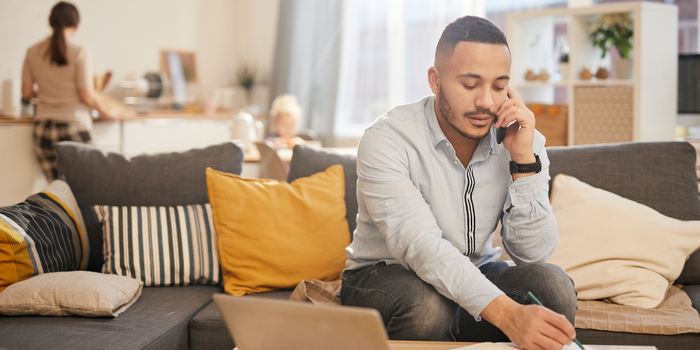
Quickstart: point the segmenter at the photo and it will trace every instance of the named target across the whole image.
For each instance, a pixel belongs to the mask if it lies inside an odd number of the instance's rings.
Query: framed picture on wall
[[[195,50],[193,50],[161,49],[161,70],[167,74],[169,78],[172,78],[173,71],[181,71],[181,73],[184,77],[187,83],[198,83],[198,75],[196,54]]]
[[[185,104],[187,97],[187,85],[198,85],[198,76],[196,55],[196,51],[181,50],[163,49],[161,52],[161,69],[168,77],[171,83],[174,102],[181,105]]]

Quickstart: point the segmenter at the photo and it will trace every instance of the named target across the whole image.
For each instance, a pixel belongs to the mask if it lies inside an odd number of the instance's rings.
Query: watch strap
[[[536,163],[520,164],[516,163],[513,161],[509,161],[510,170],[511,174],[516,173],[539,173],[541,170],[541,163],[538,155],[535,153]]]

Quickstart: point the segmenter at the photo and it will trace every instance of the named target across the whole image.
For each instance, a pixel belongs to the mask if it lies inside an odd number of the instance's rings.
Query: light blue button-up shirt
[[[500,219],[503,227],[501,232],[506,250],[516,264],[547,261],[558,241],[557,226],[548,197],[549,162],[544,146],[545,138],[536,131],[533,148],[543,165],[539,173],[513,181],[509,169],[510,153],[492,137],[494,129],[480,141],[466,169],[458,159],[454,149],[441,130],[434,110],[435,96],[429,96],[417,102],[392,109],[380,117],[366,130],[359,143],[357,159],[357,194],[359,209],[353,241],[346,249],[348,270],[358,269],[383,261],[389,264],[398,263],[414,271],[421,279],[434,286],[438,292],[457,303],[476,318],[491,301],[503,293],[482,274],[478,267],[495,260],[501,255],[501,249],[492,247],[491,241]]]

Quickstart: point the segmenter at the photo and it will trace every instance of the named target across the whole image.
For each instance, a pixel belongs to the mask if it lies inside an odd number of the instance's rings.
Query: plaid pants
[[[90,131],[82,127],[79,123],[75,122],[63,123],[50,120],[39,120],[34,122],[34,132],[33,134],[34,148],[41,167],[45,174],[49,183],[58,178],[57,161],[57,153],[55,148],[55,144],[62,141],[72,141],[90,144],[92,139]]]

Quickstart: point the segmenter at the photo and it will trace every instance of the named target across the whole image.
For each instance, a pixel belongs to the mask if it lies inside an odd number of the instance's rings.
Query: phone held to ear
[[[496,140],[498,144],[501,144],[505,136],[507,128],[505,127],[501,127],[496,130]],[[497,121],[498,117],[497,116],[494,120],[494,124]]]
[[[498,144],[501,144],[504,138],[506,133],[507,127],[501,127],[496,130],[496,140]],[[496,123],[498,119],[498,117],[497,115],[494,119],[494,123]],[[510,98],[507,94],[506,99],[507,100],[511,99]]]

